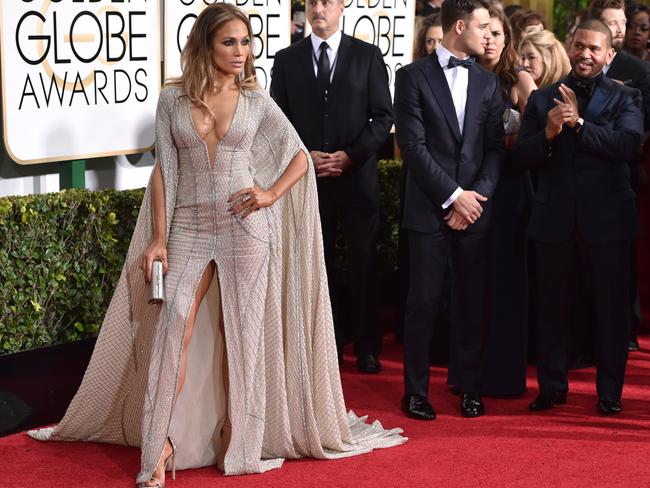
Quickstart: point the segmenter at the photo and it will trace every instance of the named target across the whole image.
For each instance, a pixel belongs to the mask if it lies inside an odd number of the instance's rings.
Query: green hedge
[[[96,335],[122,266],[143,194],[143,190],[93,192],[85,190],[68,190],[57,193],[0,198],[0,353],[9,353],[52,344],[77,340]]]
[[[0,355],[43,346],[86,338],[96,335],[120,273],[143,195],[143,189],[122,191],[105,191],[69,190],[50,194],[0,198]],[[396,256],[400,162],[383,160],[379,165],[382,190],[379,246],[380,272],[389,273],[395,268]]]

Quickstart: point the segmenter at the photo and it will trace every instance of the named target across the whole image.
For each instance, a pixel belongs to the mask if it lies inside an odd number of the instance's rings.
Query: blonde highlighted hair
[[[251,44],[251,48],[245,61],[242,73],[235,81],[240,90],[253,90],[259,88],[255,71],[252,44],[254,39],[250,23],[245,13],[234,5],[223,3],[215,3],[206,7],[197,18],[189,35],[186,44],[181,53],[181,61],[182,75],[178,78],[169,81],[168,83],[184,88],[186,94],[192,103],[206,111],[214,119],[214,115],[206,102],[213,90],[215,79],[212,58],[212,45],[215,34],[229,21],[238,20],[245,24]]]
[[[543,73],[539,80],[535,80],[539,88],[556,82],[562,79],[571,71],[571,67],[569,58],[564,47],[551,31],[544,30],[524,37],[519,47],[520,56],[525,46],[529,45],[533,47],[540,53],[543,63]]]

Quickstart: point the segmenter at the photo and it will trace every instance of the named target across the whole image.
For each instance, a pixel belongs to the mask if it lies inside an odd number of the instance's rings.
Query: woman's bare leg
[[[210,286],[216,267],[215,263],[211,261],[203,272],[196,290],[195,298],[189,312],[188,318],[186,324],[181,355],[181,360],[178,381],[176,391],[176,397],[177,399],[184,384],[187,361],[187,352],[191,340],[197,312],[202,301]],[[150,480],[144,485],[154,487],[159,486],[158,481],[163,485],[165,478],[165,462],[172,453],[172,447],[168,439],[166,439],[162,454],[159,462]],[[223,329],[222,318],[222,312],[220,306],[220,324]]]

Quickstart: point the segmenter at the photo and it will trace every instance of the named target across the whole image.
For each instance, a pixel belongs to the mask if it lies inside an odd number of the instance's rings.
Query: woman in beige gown
[[[251,47],[252,33],[246,15],[232,5],[221,3],[208,6],[198,17],[182,55],[183,77],[163,87],[156,116],[156,164],[145,195],[124,267],[80,389],[59,426],[29,432],[40,440],[83,440],[141,446],[142,462],[137,481],[140,486],[163,486],[168,459],[181,469],[218,464],[225,474],[258,473],[281,466],[283,459],[306,456],[331,459],[404,443],[400,429],[384,430],[379,422],[369,424],[346,410],[341,389],[322,246],[314,170],[307,151],[290,124],[266,92],[256,85]],[[153,258],[164,261],[166,301],[161,305],[147,305],[147,286]]]

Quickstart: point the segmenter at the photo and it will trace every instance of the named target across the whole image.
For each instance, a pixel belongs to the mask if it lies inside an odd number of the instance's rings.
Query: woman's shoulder
[[[538,88],[531,74],[524,70],[517,71],[516,80],[514,87],[518,92],[529,92]]]
[[[185,91],[181,84],[171,82],[167,82],[162,88],[159,97],[159,101],[163,103],[169,107],[173,106],[176,102],[181,96],[185,95]]]
[[[261,114],[265,113],[270,105],[275,103],[273,99],[267,90],[261,87],[256,87],[258,88],[243,89],[242,94],[249,100],[247,100],[249,108],[257,108]]]
[[[242,94],[251,100],[252,103],[265,103],[271,98],[269,93],[264,89],[258,86],[254,88],[248,88],[242,89]]]

